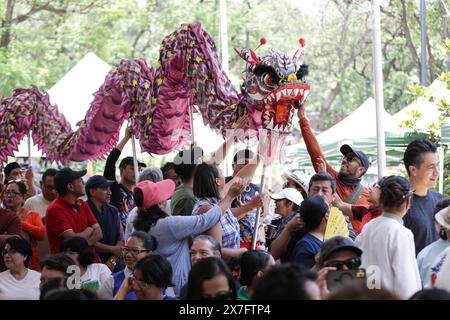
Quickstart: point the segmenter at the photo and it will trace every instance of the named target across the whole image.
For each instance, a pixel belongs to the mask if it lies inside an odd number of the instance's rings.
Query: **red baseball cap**
[[[175,188],[175,182],[171,179],[167,179],[155,183],[151,181],[146,180],[139,183],[134,187],[140,189],[143,193],[143,209],[146,209],[152,206],[160,203],[168,199],[173,195]]]

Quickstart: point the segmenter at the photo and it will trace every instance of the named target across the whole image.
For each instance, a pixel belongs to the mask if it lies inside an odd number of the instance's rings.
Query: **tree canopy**
[[[111,65],[126,57],[143,57],[151,64],[155,65],[161,40],[182,23],[200,22],[213,37],[219,48],[219,0],[127,0],[117,1],[95,0],[63,0],[53,1],[31,0],[7,0],[0,3],[0,96],[9,96],[16,87],[27,87],[33,84],[46,91],[87,53],[92,51]],[[293,53],[299,47],[298,38],[305,37],[307,44],[304,62],[309,65],[310,73],[309,80],[313,88],[309,101],[308,110],[313,118],[316,129],[323,130],[344,117],[362,103],[373,92],[372,39],[370,13],[370,1],[330,0],[314,1],[286,0],[273,1],[264,0],[229,0],[227,3],[231,77],[238,86],[245,63],[233,53],[232,47],[243,48],[246,44],[246,29],[250,35],[250,47],[255,49],[261,37],[265,37],[269,43],[256,51],[261,54],[270,47]],[[418,1],[404,0],[390,0],[382,9],[382,43],[385,107],[392,114],[405,106],[414,96],[407,94],[411,85],[418,83],[420,68],[420,9]],[[448,17],[441,1],[427,1],[427,78],[429,83],[449,68],[450,62],[449,55],[440,44],[449,36]]]

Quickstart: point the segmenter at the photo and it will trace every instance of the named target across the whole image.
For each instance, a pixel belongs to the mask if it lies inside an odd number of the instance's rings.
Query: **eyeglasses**
[[[128,253],[132,253],[134,255],[138,255],[141,254],[139,253],[148,252],[152,250],[144,249],[137,249],[126,247],[122,247],[121,250],[124,255]]]
[[[5,196],[14,197],[22,195],[21,193],[13,191],[5,191]]]
[[[4,256],[8,254],[11,256],[12,255],[15,253],[16,253],[18,252],[14,249],[9,249],[11,250],[4,249],[4,251],[3,249],[1,253],[3,257]]]
[[[355,257],[342,261],[330,261],[325,263],[324,266],[325,267],[333,267],[337,269],[338,270],[343,270],[344,266],[347,266],[348,269],[355,269],[360,267],[361,265],[361,257]]]
[[[130,277],[130,279],[132,283],[132,284],[136,284],[140,286],[141,287],[147,287],[152,284],[146,282],[142,280],[138,280],[133,273]]]
[[[233,290],[227,290],[229,291],[221,292],[220,292],[213,296],[208,296],[202,295],[202,298],[205,300],[231,300],[233,292],[231,291]]]

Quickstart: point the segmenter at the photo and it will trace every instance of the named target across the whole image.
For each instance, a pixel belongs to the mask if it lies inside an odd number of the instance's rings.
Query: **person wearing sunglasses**
[[[172,268],[170,263],[163,257],[161,255],[153,254],[154,255],[149,255],[138,261],[134,267],[133,274],[124,281],[114,299],[115,300],[123,300],[128,293],[134,291],[138,300],[178,300],[174,297],[172,297],[165,294],[166,289],[173,286],[172,281]]]
[[[1,257],[7,267],[6,271],[0,273],[0,300],[38,300],[40,292],[39,286],[40,284],[40,273],[28,268],[28,264],[33,255],[31,247],[28,241],[17,236],[8,238],[5,242],[5,245],[1,252]]]
[[[321,172],[321,168],[331,174],[336,181],[336,190],[337,194],[343,201],[351,204],[366,205],[371,205],[368,201],[368,189],[361,184],[361,179],[371,165],[367,156],[364,152],[357,150],[346,144],[341,146],[340,151],[343,155],[340,170],[336,171],[325,159],[318,142],[310,126],[309,120],[305,114],[306,103],[298,109],[299,123],[304,140],[313,165],[316,172]],[[359,221],[355,220],[351,220],[354,230],[359,230]]]
[[[157,249],[157,243],[155,238],[147,233],[142,231],[134,231],[127,239],[124,247],[122,247],[122,256],[125,262],[125,269],[112,274],[101,286],[97,293],[100,298],[106,300],[114,299],[125,279],[130,277],[133,273],[133,271],[137,262],[151,254]],[[128,292],[123,299],[126,300],[136,300],[136,294],[133,292]]]
[[[329,293],[327,285],[327,277],[330,272],[341,270],[351,270],[359,268],[361,265],[361,260],[362,250],[349,238],[341,236],[335,236],[324,242],[321,248],[319,255],[317,267],[319,268],[317,282],[321,292],[322,299],[326,299]]]
[[[29,240],[32,246],[33,255],[29,264],[30,269],[40,271],[39,263],[38,242],[43,240],[45,236],[45,227],[39,213],[28,209],[23,206],[26,198],[27,188],[24,182],[20,180],[14,180],[7,183],[5,194],[4,193],[6,208],[16,214],[20,220],[25,237]]]
[[[187,288],[187,293],[186,300],[236,300],[237,296],[237,291],[235,282],[231,273],[227,265],[222,259],[215,257],[208,257],[197,262],[192,268],[189,274],[189,278]]]
[[[415,252],[414,238],[412,232],[403,225],[403,218],[411,206],[414,191],[410,189],[410,183],[406,178],[398,176],[389,176],[384,181],[381,187],[380,203],[383,209],[383,213],[380,217],[373,220],[366,224],[363,230],[356,240],[356,244],[362,249],[362,267],[366,269],[372,266],[377,266],[381,280],[382,287],[396,293],[400,298],[407,299],[422,288]]]

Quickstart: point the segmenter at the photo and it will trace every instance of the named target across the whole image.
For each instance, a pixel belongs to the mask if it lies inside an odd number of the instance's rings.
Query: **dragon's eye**
[[[273,81],[270,75],[268,74],[266,74],[263,79],[264,80],[264,84],[266,84],[268,86],[276,86],[276,85]]]

